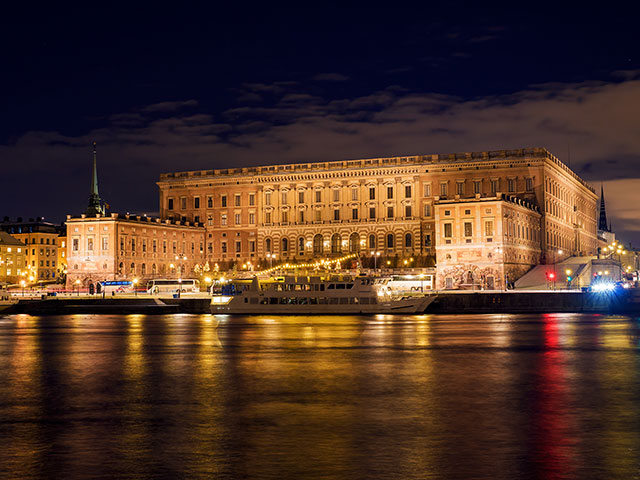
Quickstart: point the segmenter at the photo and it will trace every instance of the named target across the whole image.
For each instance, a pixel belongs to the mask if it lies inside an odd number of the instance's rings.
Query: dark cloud
[[[316,81],[333,82],[343,82],[348,81],[351,77],[339,73],[319,73],[311,78]]]
[[[199,103],[195,100],[191,99],[192,100],[180,101],[170,101],[157,103],[149,105],[140,110],[147,113],[152,112],[167,112],[176,111],[183,108],[190,107],[197,107]]]

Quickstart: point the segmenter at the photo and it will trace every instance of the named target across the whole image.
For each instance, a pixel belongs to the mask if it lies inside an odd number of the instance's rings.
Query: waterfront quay
[[[436,297],[423,313],[446,314],[477,313],[575,313],[632,314],[640,312],[640,289],[630,289],[616,292],[549,291],[489,291],[477,292],[451,291],[429,292]],[[5,306],[4,314],[22,313],[40,315],[55,315],[81,313],[90,314],[143,314],[210,313],[211,296],[205,293],[183,295],[179,298],[175,295],[151,295],[145,293],[103,297],[96,295],[81,294],[65,296],[46,296],[22,299]]]

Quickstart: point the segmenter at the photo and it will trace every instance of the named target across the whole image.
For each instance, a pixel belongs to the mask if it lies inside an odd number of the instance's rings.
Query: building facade
[[[19,240],[0,229],[0,284],[18,284],[21,280],[25,280],[26,264],[26,246]]]
[[[524,201],[536,209],[539,216],[538,262],[553,262],[570,255],[593,255],[597,249],[597,197],[593,189],[553,155],[543,148],[384,158],[167,173],[161,175],[159,182],[160,217],[182,221],[203,222],[205,229],[205,259],[226,267],[236,262],[268,265],[273,259],[295,261],[359,253],[364,264],[375,261],[401,266],[411,258],[414,266],[429,266],[441,261],[439,240],[435,205],[448,201],[499,199],[504,194]]]
[[[541,257],[541,216],[537,207],[525,200],[503,194],[498,197],[466,199],[439,200],[435,202],[437,269],[437,289],[505,289],[509,284],[540,263]]]
[[[205,229],[201,226],[155,218],[127,215],[121,216],[115,212],[105,216],[98,214],[91,216],[84,214],[79,217],[67,216],[67,286],[80,285],[86,287],[91,283],[107,280],[130,280],[137,279],[142,283],[149,278],[187,278],[193,276],[197,265],[203,267],[206,261],[204,253]]]
[[[62,227],[48,222],[44,222],[40,217],[25,222],[21,221],[12,222],[6,220],[0,224],[0,228],[25,244],[26,260],[26,276],[35,282],[56,281],[60,274],[59,254],[60,246],[59,238]]]

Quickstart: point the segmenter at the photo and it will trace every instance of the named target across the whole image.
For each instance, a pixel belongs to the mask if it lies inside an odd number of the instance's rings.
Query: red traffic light
[[[549,272],[548,274],[548,278],[552,280],[555,278],[555,273],[553,272]]]

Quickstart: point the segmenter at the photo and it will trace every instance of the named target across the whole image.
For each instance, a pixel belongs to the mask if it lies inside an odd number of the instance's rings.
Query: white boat
[[[334,314],[423,313],[429,304],[435,299],[435,295],[394,296],[386,284],[388,279],[363,276],[334,276],[327,278],[312,276],[288,276],[262,281],[255,277],[246,283],[238,282],[228,285],[222,294],[212,295],[211,313],[244,314]]]

